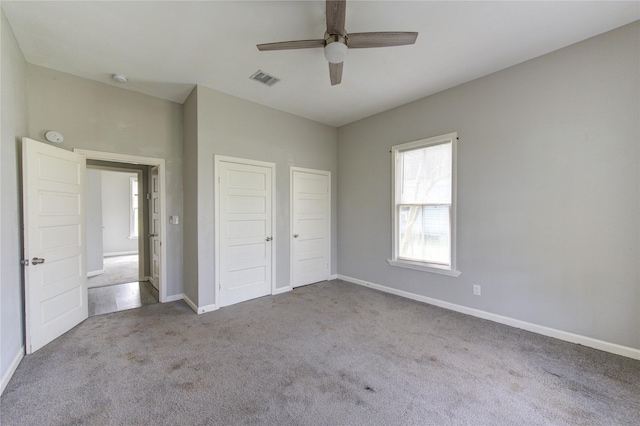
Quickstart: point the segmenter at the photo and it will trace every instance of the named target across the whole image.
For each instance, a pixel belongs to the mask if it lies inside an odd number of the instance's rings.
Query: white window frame
[[[387,260],[389,265],[456,277],[462,273],[456,269],[456,210],[457,201],[456,197],[457,177],[457,131],[443,135],[392,146],[392,228],[393,232],[392,239],[393,244],[392,258]],[[450,239],[451,260],[450,265],[445,265],[421,261],[416,261],[399,258],[399,240],[400,236],[399,221],[399,213],[401,192],[400,188],[402,177],[397,175],[400,169],[398,163],[401,153],[408,151],[451,142],[452,149],[452,181],[450,215]]]
[[[129,214],[130,222],[130,228],[129,239],[138,239],[140,231],[139,222],[139,215],[140,185],[139,176],[131,176],[129,180],[129,190],[130,210]],[[138,202],[136,206],[133,199],[134,197],[133,189],[134,187],[134,183],[137,190]],[[138,223],[138,234],[135,233],[136,225]]]

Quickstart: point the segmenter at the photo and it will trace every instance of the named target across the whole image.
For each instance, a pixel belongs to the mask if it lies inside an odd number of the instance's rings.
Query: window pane
[[[400,157],[402,170],[401,183],[401,204],[451,204],[452,170],[452,142],[401,152]]]
[[[134,177],[130,177],[130,194],[131,198],[130,223],[130,238],[137,238],[139,233],[138,224],[138,207],[139,203],[138,190],[138,179]]]
[[[134,208],[132,213],[133,229],[132,236],[134,237],[138,237],[138,208]]]
[[[450,233],[450,206],[404,206],[399,207],[399,257],[406,259],[446,265],[450,265],[451,242]]]

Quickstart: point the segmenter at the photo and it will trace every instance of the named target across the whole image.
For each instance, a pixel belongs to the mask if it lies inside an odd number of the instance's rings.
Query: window
[[[130,234],[129,238],[134,239],[138,238],[138,231],[139,233],[138,224],[138,177],[130,177]]]
[[[388,262],[392,265],[456,276],[461,274],[455,267],[455,190],[456,166],[455,162],[457,134],[451,133],[445,135],[394,146],[392,150],[393,158],[392,166],[394,183],[393,188],[394,203],[393,208],[393,256]]]

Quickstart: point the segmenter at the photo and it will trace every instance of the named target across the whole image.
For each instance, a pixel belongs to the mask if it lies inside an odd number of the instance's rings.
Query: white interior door
[[[330,216],[331,212],[330,199],[330,172],[291,167],[291,227],[292,231],[291,246],[291,275],[292,287],[300,286],[326,280],[330,278]]]
[[[27,353],[32,353],[88,318],[88,307],[86,275],[84,203],[85,185],[85,157],[32,140],[23,138],[23,205],[25,265],[25,308]]]
[[[150,175],[150,223],[149,225],[150,233],[149,237],[150,241],[150,248],[151,254],[150,258],[151,264],[150,281],[155,288],[159,290],[160,260],[160,240],[159,236],[160,230],[160,218],[159,195],[158,167],[152,167]]]
[[[256,164],[258,162],[227,161],[216,159],[216,170],[218,179],[219,283],[220,306],[226,306],[270,294],[272,289],[273,253],[273,204],[272,179],[275,172],[273,164],[268,163]]]

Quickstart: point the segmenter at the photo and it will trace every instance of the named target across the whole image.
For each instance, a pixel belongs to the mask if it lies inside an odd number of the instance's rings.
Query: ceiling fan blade
[[[333,63],[329,63],[329,67],[330,75],[331,85],[337,85],[341,83],[343,68],[343,62],[335,64]]]
[[[346,0],[326,0],[326,11],[327,33],[335,35],[345,35],[345,28]]]
[[[261,44],[257,45],[258,50],[263,51],[281,50],[300,49],[311,48],[324,47],[326,43],[324,39],[316,39],[312,40],[298,40],[292,41],[280,42]]]
[[[352,33],[348,34],[348,48],[361,48],[384,47],[407,45],[415,44],[418,34],[417,32],[368,32],[364,33]]]

